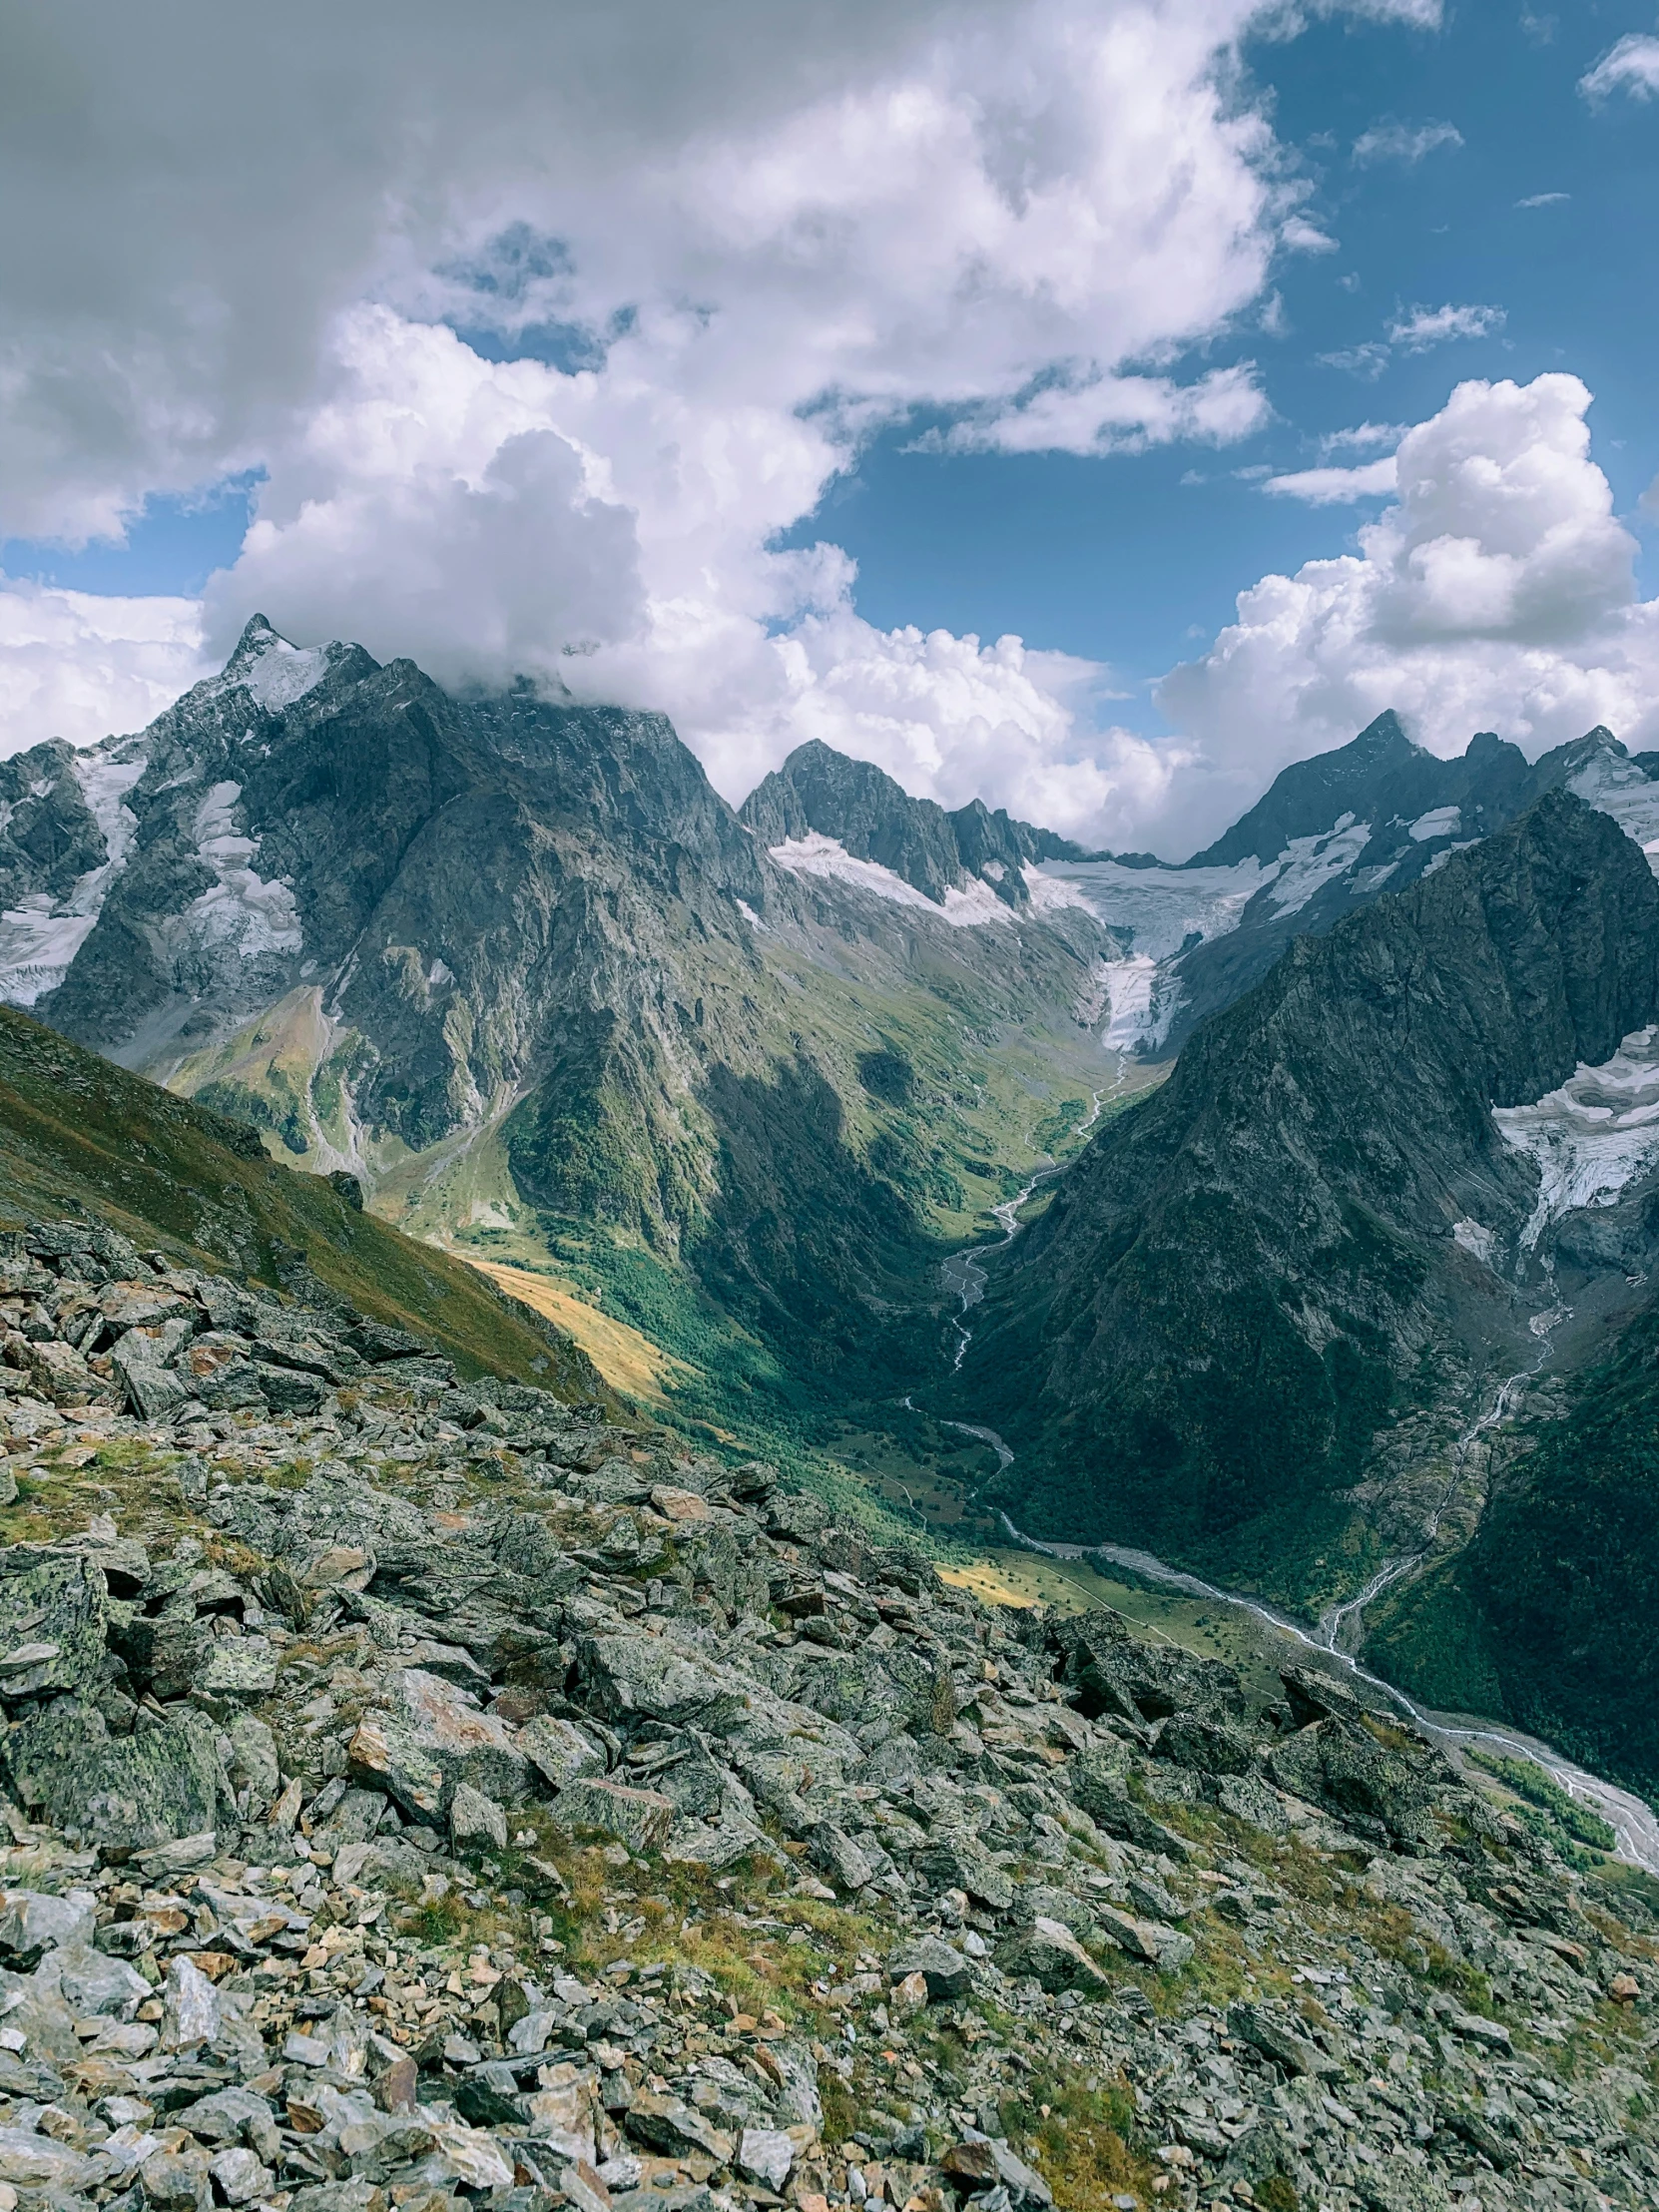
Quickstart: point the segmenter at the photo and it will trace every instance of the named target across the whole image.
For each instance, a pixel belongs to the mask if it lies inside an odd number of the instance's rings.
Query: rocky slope
[[[707,1304],[806,1368],[831,1369],[871,1339],[875,1311],[930,1296],[934,1251],[1043,1150],[1044,1090],[1085,1111],[1102,1056],[1088,1029],[1101,961],[1120,941],[1078,902],[1016,912],[981,881],[982,905],[962,927],[901,881],[906,906],[861,885],[782,868],[718,796],[663,718],[549,702],[525,689],[489,699],[451,700],[407,662],[382,668],[352,645],[298,650],[256,618],[222,676],[198,687],[146,732],[76,757],[50,746],[9,765],[18,792],[0,836],[10,904],[0,931],[0,987],[69,1035],[260,1127],[278,1156],[357,1176],[372,1208],[420,1233],[540,1267],[570,1238],[614,1289],[620,1253],[653,1261],[657,1307]]]
[[[1137,1542],[1304,1603],[1351,1586],[1367,1556],[1399,1549],[1463,1464],[1446,1456],[1455,1432],[1505,1373],[1535,1364],[1567,1268],[1586,1323],[1625,1308],[1651,1249],[1652,1146],[1617,1129],[1623,1100],[1583,1108],[1605,1149],[1574,1179],[1568,1094],[1558,1112],[1530,1104],[1619,1060],[1621,1040],[1641,1057],[1659,1013],[1659,889],[1641,853],[1609,818],[1562,792],[1419,882],[1295,945],[1261,985],[1198,1032],[1165,1086],[1103,1131],[1059,1184],[1052,1207],[995,1269],[961,1383],[963,1400],[1004,1429],[1021,1454],[997,1493],[1021,1522],[1046,1535]]]
[[[76,1046],[13,1009],[0,1007],[0,1223],[16,1223],[43,1209],[76,1214],[91,1240],[113,1231],[120,1251],[146,1250],[187,1266],[206,1267],[274,1297],[283,1284],[309,1284],[317,1298],[347,1301],[386,1327],[440,1351],[472,1375],[488,1368],[544,1382],[572,1399],[610,1402],[607,1386],[566,1335],[494,1291],[474,1270],[403,1237],[362,1209],[360,1189],[348,1175],[324,1179],[275,1165],[249,1126],[182,1100]]]
[[[265,1303],[50,1222],[25,1229],[0,1259],[6,1469],[3,1635],[0,2183],[27,2206],[444,2212],[484,2200],[515,2212],[744,2212],[751,2206],[997,2212],[1215,2205],[1405,2212],[1650,2203],[1658,2176],[1653,1891],[1519,1816],[1527,1807],[1304,1669],[1264,1706],[1227,1667],[1133,1635],[1120,1615],[993,1614],[755,1464],[727,1467],[569,1410],[547,1394],[417,1370],[339,1313]],[[343,1319],[367,1372],[308,1369],[305,1402],[274,1395],[257,1346],[337,1334]],[[40,1361],[94,1310],[127,1409]]]

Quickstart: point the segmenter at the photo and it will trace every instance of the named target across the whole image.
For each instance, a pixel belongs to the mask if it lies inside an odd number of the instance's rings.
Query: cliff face
[[[1391,1423],[1432,1400],[1450,1364],[1516,1357],[1528,1317],[1549,1302],[1550,1235],[1536,1229],[1539,1172],[1491,1113],[1538,1100],[1659,1016],[1659,883],[1614,823],[1561,792],[1414,886],[1295,945],[1261,985],[1197,1033],[1166,1086],[1105,1130],[1062,1180],[1051,1208],[996,1271],[965,1375],[975,1402],[1022,1447],[1000,1493],[1016,1518],[1046,1534],[1136,1541],[1253,1574],[1293,1593],[1319,1587],[1326,1546],[1340,1540],[1352,1488]]]

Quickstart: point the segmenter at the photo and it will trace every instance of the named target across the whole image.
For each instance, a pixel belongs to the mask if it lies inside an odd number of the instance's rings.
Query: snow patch
[[[290,884],[282,880],[265,881],[251,864],[261,841],[236,830],[234,811],[242,793],[242,785],[228,781],[213,785],[199,805],[194,830],[198,850],[219,879],[185,908],[180,919],[189,937],[203,947],[235,949],[244,959],[271,953],[290,953],[302,950],[302,934]]]
[[[1452,806],[1429,811],[1409,825],[1407,833],[1413,841],[1422,842],[1438,837],[1457,835],[1461,827],[1460,808]]]
[[[28,1008],[60,984],[98,919],[112,882],[124,866],[137,831],[137,821],[124,799],[148,767],[149,753],[135,740],[126,740],[112,747],[102,747],[77,756],[70,768],[104,838],[107,859],[78,878],[67,897],[55,905],[45,893],[24,899],[17,908],[0,913],[0,1000]]]
[[[297,648],[272,630],[268,632],[259,648],[245,660],[236,678],[269,712],[279,713],[315,688],[328,673],[329,651],[328,647]]]
[[[1250,898],[1271,878],[1254,856],[1233,866],[1187,869],[1168,867],[1133,868],[1116,861],[1045,862],[1024,871],[1035,901],[1038,881],[1050,886],[1044,899],[1066,891],[1109,926],[1130,932],[1135,952],[1162,961],[1175,955],[1191,942],[1224,934],[1236,927]]]
[[[1577,774],[1567,781],[1567,790],[1593,808],[1609,814],[1641,848],[1655,872],[1659,874],[1659,783],[1649,779],[1634,763],[1609,749],[1599,749]]]
[[[773,859],[781,866],[798,873],[842,881],[899,905],[922,909],[952,926],[972,926],[1011,921],[1015,916],[988,885],[976,880],[965,889],[947,888],[942,907],[889,868],[849,854],[841,842],[816,831],[769,848]]]
[[[1046,862],[1023,870],[1036,909],[1076,902],[1130,941],[1126,957],[1101,964],[1109,1015],[1102,1041],[1116,1051],[1156,1050],[1165,1040],[1181,1001],[1179,985],[1162,971],[1189,945],[1236,929],[1247,903],[1272,877],[1254,856],[1232,866],[1189,869],[1167,867],[1133,868],[1116,861]]]
[[[1046,873],[1040,868],[1028,865],[1021,870],[1029,894],[1032,911],[1039,913],[1069,908],[1078,908],[1092,912],[1097,911],[1094,903],[1075,882]]]
[[[1279,915],[1301,911],[1327,882],[1349,870],[1372,838],[1372,826],[1356,822],[1351,814],[1342,816],[1331,831],[1290,839],[1277,860],[1278,873],[1267,895]]]
[[[1451,1233],[1454,1242],[1486,1267],[1492,1268],[1496,1240],[1494,1232],[1470,1218],[1465,1218],[1454,1223]]]
[[[1155,1005],[1161,965],[1149,955],[1143,954],[1104,964],[1109,1013],[1102,1040],[1107,1049],[1125,1052],[1144,1046],[1155,1048],[1167,1033],[1177,998],[1168,992],[1162,1010]]]
[[[752,930],[761,933],[769,933],[769,926],[745,899],[738,897],[734,900],[742,917]]]
[[[1532,1160],[1541,1176],[1535,1205],[1521,1235],[1522,1249],[1533,1249],[1548,1222],[1572,1210],[1616,1204],[1624,1189],[1659,1161],[1659,1025],[1627,1034],[1614,1057],[1596,1068],[1581,1063],[1569,1081],[1531,1105],[1493,1109],[1493,1120],[1505,1142]]]

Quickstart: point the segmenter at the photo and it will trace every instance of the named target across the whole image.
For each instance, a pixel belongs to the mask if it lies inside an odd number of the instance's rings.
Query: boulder
[[[395,1704],[365,1714],[347,1748],[349,1771],[358,1779],[384,1792],[410,1813],[426,1818],[446,1811],[457,1785],[463,1783],[504,1803],[520,1803],[526,1795],[529,1767],[509,1724],[479,1709],[470,1694],[419,1668],[398,1669],[391,1686]]]
[[[0,1698],[10,1700],[90,1687],[102,1677],[107,1619],[106,1587],[101,1571],[87,1555],[45,1546],[14,1544],[0,1551]]]
[[[554,1808],[561,1822],[573,1830],[594,1830],[611,1836],[638,1852],[663,1844],[676,1822],[676,1808],[673,1801],[657,1792],[629,1787],[596,1777],[573,1778],[559,1791]]]
[[[1326,2055],[1310,2038],[1261,2006],[1247,2003],[1235,2003],[1229,2008],[1228,2021],[1233,2035],[1258,2049],[1294,2076],[1331,2077],[1343,2072],[1340,2064]]]
[[[996,1947],[996,1964],[1012,1979],[1033,1978],[1048,1992],[1075,1989],[1098,1992],[1109,1986],[1109,1978],[1083,1948],[1071,1931],[1059,1922],[1038,1915],[1028,1927],[1017,1931]]]
[[[156,1723],[131,1736],[92,1741],[64,1752],[37,1781],[48,1820],[56,1826],[95,1840],[106,1853],[142,1851],[213,1830],[230,1795],[208,1721],[194,1717]]]
[[[1241,1776],[1254,1771],[1253,1741],[1245,1727],[1231,1721],[1206,1719],[1188,1714],[1176,1714],[1165,1720],[1156,1731],[1151,1748],[1153,1756],[1198,1773],[1211,1776]]]
[[[223,1722],[232,1719],[242,1708],[261,1702],[275,1689],[277,1669],[275,1654],[270,1648],[243,1638],[208,1638],[208,1648],[190,1678],[190,1694],[194,1702]]]
[[[783,2191],[794,2161],[795,2147],[788,2133],[775,2128],[746,2127],[741,2134],[737,2156],[739,2170],[778,2194]]]
[[[0,1892],[0,1949],[17,1958],[33,1961],[44,1950],[90,1941],[95,1924],[97,1899],[89,1891],[73,1890],[61,1897],[21,1889]]]
[[[120,1338],[111,1352],[111,1363],[124,1387],[129,1405],[142,1419],[163,1420],[194,1394],[194,1382],[164,1366],[165,1353],[156,1340],[135,1328]]]
[[[1331,1716],[1299,1731],[1269,1754],[1272,1776],[1281,1789],[1327,1810],[1364,1837],[1412,1849],[1431,1847],[1435,1841],[1434,1802],[1448,1779],[1422,1745],[1396,1726],[1357,1713],[1355,1717]]]
[[[887,1958],[887,1971],[892,1981],[899,1982],[918,1972],[925,1982],[929,2002],[951,2001],[967,1995],[973,1986],[974,1968],[968,1959],[940,1937],[925,1936],[900,1945]]]
[[[960,1889],[975,1903],[994,1912],[1006,1911],[1015,1898],[1013,1881],[971,1836],[948,1833],[930,1840],[927,1846],[913,1855],[913,1863],[936,1887]]]
[[[1098,1924],[1103,1934],[1128,1955],[1155,1965],[1162,1971],[1175,1971],[1191,1957],[1195,1946],[1191,1938],[1158,1921],[1140,1919],[1109,1904],[1102,1904],[1097,1911]]]
[[[623,1632],[581,1638],[577,1657],[578,1695],[605,1721],[627,1724],[650,1720],[719,1733],[743,1710],[747,1700],[743,1687],[698,1655],[680,1648],[663,1637]]]
[[[465,1783],[458,1783],[448,1805],[450,1834],[457,1849],[475,1849],[487,1847],[503,1852],[507,1846],[507,1818],[502,1805]]]
[[[524,1722],[518,1732],[518,1748],[548,1783],[556,1789],[579,1777],[605,1774],[607,1760],[601,1746],[569,1720],[538,1713]]]

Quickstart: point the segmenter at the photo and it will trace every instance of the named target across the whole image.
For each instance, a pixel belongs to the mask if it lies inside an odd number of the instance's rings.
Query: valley
[[[373,1218],[506,1292],[639,1407],[707,1449],[769,1457],[869,1527],[921,1534],[952,1571],[1009,1573],[1004,1518],[1040,1542],[1148,1556],[1319,1633],[1428,1707],[1499,1713],[1653,1790],[1659,1767],[1619,1685],[1563,1696],[1516,1659],[1565,1635],[1529,1568],[1546,1480],[1600,1526],[1555,1438],[1594,1424],[1590,1377],[1642,1333],[1659,1230],[1653,1039],[1659,1032],[1659,782],[1602,729],[1533,763],[1493,736],[1436,760],[1385,713],[1344,749],[1290,768],[1229,832],[1186,864],[1092,851],[976,804],[949,814],[821,744],[806,744],[733,811],[663,720],[529,690],[461,699],[348,643],[296,648],[255,617],[227,667],[137,736],[20,756],[0,770],[0,993],[82,1044],[245,1128],[299,1177],[349,1179]]]

